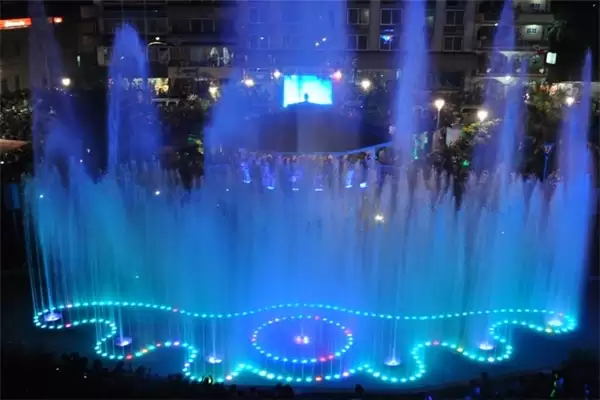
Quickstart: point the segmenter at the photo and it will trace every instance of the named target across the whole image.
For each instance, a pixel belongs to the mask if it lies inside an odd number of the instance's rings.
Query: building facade
[[[110,60],[112,36],[119,25],[124,22],[133,24],[148,44],[148,53],[153,77],[202,80],[239,79],[249,76],[256,81],[272,79],[274,71],[297,71],[304,66],[300,50],[307,37],[317,33],[315,28],[323,18],[347,36],[336,53],[343,58],[332,64],[327,55],[327,47],[322,43],[323,64],[331,68],[333,64],[344,66],[345,75],[359,82],[362,76],[375,77],[387,82],[396,80],[399,75],[397,68],[399,51],[398,28],[403,22],[402,2],[391,0],[350,0],[346,2],[320,2],[336,9],[329,12],[322,6],[325,14],[310,16],[294,11],[294,1],[224,0],[96,0],[92,11],[82,12],[82,26],[86,31],[79,34],[82,53],[92,56],[97,66],[106,66]],[[499,76],[488,70],[490,55],[495,52],[493,38],[503,5],[501,1],[427,0],[426,5],[427,30],[430,47],[428,86],[433,91],[460,91],[491,82],[501,83],[506,74]],[[516,49],[499,52],[507,59],[527,60],[527,78],[544,79],[546,75],[545,55],[548,45],[548,31],[554,19],[550,11],[549,0],[515,0],[516,18]],[[309,0],[297,0],[302,5]]]

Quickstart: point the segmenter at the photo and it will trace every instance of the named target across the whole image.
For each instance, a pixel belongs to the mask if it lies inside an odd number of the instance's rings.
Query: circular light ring
[[[328,305],[309,303],[282,304],[240,313],[224,314],[205,314],[193,313],[168,306],[140,302],[94,301],[61,305],[43,310],[34,315],[33,321],[37,328],[55,330],[66,329],[88,324],[93,324],[107,327],[109,331],[96,342],[95,351],[99,356],[109,359],[128,360],[141,357],[150,352],[160,348],[184,347],[188,349],[189,356],[182,370],[187,379],[201,382],[203,378],[192,375],[189,369],[197,357],[197,351],[192,345],[177,341],[157,342],[125,355],[103,352],[102,347],[105,342],[115,337],[118,331],[117,324],[113,321],[101,318],[93,318],[70,321],[63,324],[45,322],[43,316],[48,313],[66,309],[81,308],[115,307],[132,308],[146,308],[177,313],[198,318],[230,318],[251,315],[271,310],[287,308],[312,308],[333,310],[361,316],[392,320],[401,320],[420,321],[493,314],[539,314],[546,315],[553,320],[561,320],[560,326],[553,326],[548,323],[541,325],[521,319],[507,319],[493,323],[488,332],[496,349],[503,348],[502,354],[491,357],[490,352],[478,350],[476,344],[474,350],[464,350],[468,347],[456,343],[434,340],[422,342],[413,347],[411,355],[417,366],[417,370],[406,376],[387,375],[365,364],[347,370],[339,374],[306,376],[302,378],[291,376],[284,376],[279,373],[257,368],[249,364],[240,364],[228,375],[217,378],[216,382],[232,381],[243,372],[250,372],[269,380],[285,383],[314,383],[344,379],[357,373],[366,373],[382,381],[394,384],[411,383],[421,378],[427,371],[423,356],[424,350],[434,347],[441,347],[475,361],[485,363],[497,363],[510,358],[513,348],[507,344],[507,339],[496,332],[501,326],[511,326],[525,328],[542,334],[559,334],[571,332],[578,326],[576,320],[571,316],[550,310],[540,309],[499,309],[427,316],[398,316],[365,312]]]
[[[342,355],[352,347],[353,343],[353,339],[352,332],[340,323],[324,317],[307,315],[299,315],[295,316],[274,318],[262,324],[255,329],[252,334],[251,341],[252,345],[259,353],[272,360],[284,363],[303,364],[312,364],[329,362]],[[325,324],[331,325],[339,329],[346,339],[344,346],[327,354],[321,354],[311,358],[287,358],[268,352],[261,347],[259,340],[259,333],[265,328],[286,321],[299,321],[306,320],[318,321]]]

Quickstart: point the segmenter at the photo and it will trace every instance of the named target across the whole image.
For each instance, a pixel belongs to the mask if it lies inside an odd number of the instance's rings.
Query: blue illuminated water
[[[142,46],[133,28],[126,27],[117,34],[110,73],[113,78],[109,108],[109,173],[94,181],[76,157],[65,157],[68,168],[59,171],[46,159],[25,186],[26,224],[30,234],[31,277],[36,326],[57,330],[89,324],[96,325],[96,353],[109,359],[136,359],[165,348],[184,348],[183,373],[197,380],[208,374],[220,380],[262,379],[311,384],[367,374],[383,383],[412,384],[436,367],[434,358],[424,356],[430,348],[439,348],[481,363],[500,363],[512,357],[514,327],[546,334],[564,334],[576,328],[579,316],[588,232],[590,190],[582,132],[586,132],[590,61],[586,61],[587,94],[567,112],[573,114],[560,132],[569,145],[564,159],[568,172],[550,197],[545,186],[499,172],[482,181],[471,176],[459,211],[451,194],[434,190],[436,183],[413,177],[402,164],[382,183],[374,160],[365,168],[351,165],[316,167],[316,160],[301,158],[295,166],[276,163],[257,174],[236,164],[217,179],[206,179],[202,186],[185,191],[177,174],[148,161],[157,144],[146,90],[129,91],[119,84],[122,77],[147,76]],[[399,94],[397,142],[400,148],[415,125],[411,112],[426,62],[424,47],[414,45],[421,42],[423,2],[409,1],[404,34],[416,33],[418,38],[408,44]],[[213,117],[212,135],[234,127],[229,113],[240,111],[226,89]],[[520,112],[507,108],[504,133],[515,141]],[[116,345],[121,338],[133,339],[126,347]]]

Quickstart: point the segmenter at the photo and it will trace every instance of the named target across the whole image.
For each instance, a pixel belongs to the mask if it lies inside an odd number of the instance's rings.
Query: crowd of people
[[[549,398],[566,399],[598,399],[598,358],[587,354],[576,354],[556,370],[535,372],[530,374],[491,379],[485,372],[477,380],[430,390],[418,389],[401,394],[397,392],[370,392],[358,384],[352,388],[323,392],[318,387],[294,389],[288,385],[264,386],[257,387],[226,385],[212,382],[212,377],[206,376],[203,382],[189,382],[181,374],[160,377],[144,366],[135,366],[121,362],[107,366],[99,360],[90,360],[78,353],[64,354],[58,358],[51,354],[38,351],[29,353],[23,347],[14,345],[2,345],[2,398],[202,398],[215,399],[238,398],[289,398],[324,399],[497,399]]]

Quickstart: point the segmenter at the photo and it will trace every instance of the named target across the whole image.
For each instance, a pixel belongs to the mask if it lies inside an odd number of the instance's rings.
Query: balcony
[[[526,12],[522,11],[517,13],[516,21],[516,25],[550,25],[554,23],[555,19],[553,14],[541,12]]]
[[[549,42],[547,39],[529,40],[518,39],[515,41],[515,45],[514,49],[504,48],[496,48],[493,39],[486,38],[477,41],[478,45],[477,48],[481,50],[501,50],[528,51],[533,51],[541,49],[549,48]]]

